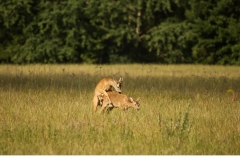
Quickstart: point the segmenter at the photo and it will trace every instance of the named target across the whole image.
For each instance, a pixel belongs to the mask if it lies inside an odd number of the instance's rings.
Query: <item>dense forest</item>
[[[0,0],[0,63],[15,63],[19,64],[32,63],[125,63],[151,63],[174,64],[188,63],[201,64],[240,65],[240,0],[123,0],[37,0]]]

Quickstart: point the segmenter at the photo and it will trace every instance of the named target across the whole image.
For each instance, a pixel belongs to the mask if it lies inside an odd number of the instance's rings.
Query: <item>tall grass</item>
[[[146,155],[195,154],[199,155],[206,154],[240,154],[240,98],[238,94],[240,90],[240,67],[224,66],[180,65],[147,65],[133,64],[131,65],[7,65],[0,65],[0,155],[6,155],[29,154],[50,155],[54,154],[61,155]],[[94,89],[98,81],[104,77],[119,78],[121,75],[124,79],[122,92],[134,98],[140,97],[141,108],[139,112],[130,109],[123,113],[119,109],[114,109],[108,114],[93,114],[92,98]],[[226,92],[231,89],[231,93]]]

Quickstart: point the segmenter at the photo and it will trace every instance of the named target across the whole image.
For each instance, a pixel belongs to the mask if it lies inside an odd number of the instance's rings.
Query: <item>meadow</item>
[[[107,65],[36,65],[0,65],[0,155],[240,155],[240,67],[232,66],[182,65],[155,65],[151,64]],[[130,109],[124,112],[114,108],[110,113],[100,114],[94,114],[92,101],[95,85],[104,77],[116,78],[123,77],[122,93],[126,94],[134,98],[140,97],[140,111]]]

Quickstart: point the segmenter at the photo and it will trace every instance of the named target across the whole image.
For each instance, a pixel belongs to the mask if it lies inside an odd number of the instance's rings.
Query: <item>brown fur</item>
[[[137,110],[141,109],[138,107],[140,107],[139,100],[140,98],[136,99],[138,100],[133,100],[132,98],[127,96],[128,95],[122,94],[120,94],[116,92],[107,92],[108,95],[111,100],[112,104],[113,102],[113,107],[108,108],[110,109],[110,110],[114,108],[119,108],[123,111],[126,110],[131,107],[135,108]],[[108,100],[106,96],[102,94],[99,97],[100,103],[102,103],[102,107],[100,111],[100,114],[108,105]]]
[[[117,81],[113,79],[109,78],[102,78],[104,79],[100,80],[98,84],[96,85],[94,93],[93,101],[94,109],[94,113],[96,113],[97,107],[100,103],[101,104],[99,101],[99,96],[102,94],[106,96],[108,104],[111,104],[112,103],[109,97],[108,96],[107,91],[112,91],[112,86],[117,92],[121,93],[121,84],[123,80],[123,78],[121,78]]]

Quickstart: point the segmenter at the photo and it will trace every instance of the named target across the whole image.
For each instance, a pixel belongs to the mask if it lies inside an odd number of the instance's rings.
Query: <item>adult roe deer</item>
[[[115,92],[121,93],[121,83],[123,82],[123,78],[121,77],[117,82],[116,80],[109,78],[104,78],[101,80],[99,82],[96,86],[95,88],[93,100],[94,109],[94,113],[96,113],[97,107],[100,104],[98,96],[99,97],[102,93],[107,98],[106,103],[110,104],[112,103],[107,93],[107,91],[112,91],[112,87],[117,91]]]
[[[112,110],[114,108],[119,108],[123,111],[126,110],[131,107],[136,108],[134,109],[139,110],[140,108],[139,97],[137,100],[133,100],[133,98],[129,97],[128,96],[124,94],[120,94],[116,92],[107,92],[108,95],[111,100],[111,101],[113,105],[111,108],[109,105],[109,109]],[[108,100],[106,96],[104,94],[100,94],[102,95],[98,96],[100,103],[101,105],[102,103],[102,109],[101,107],[100,113],[106,108],[108,104]]]

